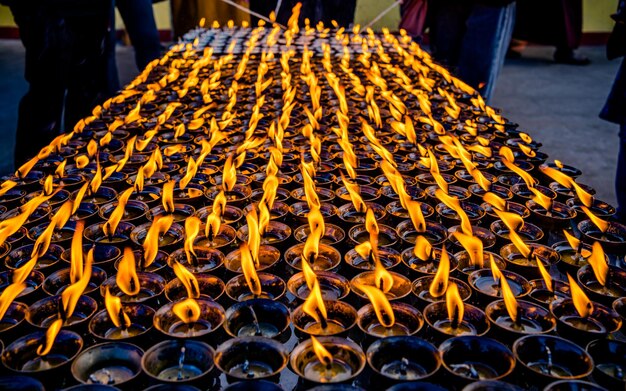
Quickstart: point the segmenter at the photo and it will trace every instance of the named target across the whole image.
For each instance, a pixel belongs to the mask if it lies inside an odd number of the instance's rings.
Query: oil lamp
[[[56,333],[52,342],[48,342],[48,333],[43,331],[38,331],[24,336],[14,341],[5,348],[2,354],[2,362],[6,368],[24,375],[35,376],[45,380],[48,385],[59,384],[56,382],[65,380],[48,376],[59,373],[69,366],[83,348],[83,340],[77,333],[70,331],[56,329]],[[49,346],[49,348],[43,348],[44,344]]]
[[[225,283],[219,278],[210,274],[202,273],[192,273],[181,263],[176,262],[171,264],[177,277],[166,284],[165,291],[166,298],[170,301],[176,301],[185,297],[199,298],[204,296],[216,301],[221,297],[225,290]]]
[[[323,299],[322,294],[318,280],[314,278],[309,295],[302,305],[298,306],[291,314],[291,320],[298,333],[306,335],[335,335],[346,334],[355,324],[357,320],[357,311],[350,305],[341,301],[329,301]]]
[[[474,335],[484,335],[489,331],[490,325],[484,312],[477,307],[464,303],[458,287],[456,283],[450,283],[445,295],[445,301],[439,301],[428,304],[424,309],[424,318],[435,340],[440,340],[451,336]]]
[[[256,336],[250,337],[238,337],[227,341],[218,346],[215,355],[215,364],[228,378],[240,380],[269,379],[279,376],[281,371],[286,367],[289,357],[289,353],[286,347],[279,342],[268,338]]]
[[[426,379],[434,375],[440,368],[441,362],[438,350],[430,343],[416,337],[410,336],[399,336],[397,337],[388,337],[374,342],[368,349],[366,353],[367,361],[370,367],[380,376],[386,379],[394,381],[414,381]]]
[[[600,302],[609,307],[615,299],[626,296],[626,292],[623,287],[626,279],[626,271],[616,266],[609,265],[601,245],[597,242],[593,243],[591,254],[588,259],[588,264],[580,268],[577,273],[577,279],[581,286],[594,301]]]
[[[553,302],[550,306],[550,310],[557,320],[557,331],[561,336],[574,339],[578,341],[589,341],[595,339],[604,337],[618,330],[621,326],[621,320],[616,312],[609,307],[590,301],[584,292],[572,277],[568,275],[571,295],[571,299],[565,299]]]
[[[311,272],[315,274],[315,278],[319,283],[322,299],[330,301],[335,300],[342,300],[349,294],[351,285],[349,280],[337,273],[322,271],[313,271],[306,267],[307,263],[303,263],[304,268],[302,272],[293,275],[287,282],[287,288],[290,293],[298,299],[304,301],[311,294],[311,288],[309,288],[309,283],[312,279],[311,277],[307,278],[307,273]]]
[[[577,228],[581,232],[583,241],[587,243],[599,242],[607,253],[622,253],[626,246],[626,226],[612,221],[606,221],[594,215],[586,206],[580,207],[589,219],[579,222]]]
[[[454,255],[450,254],[443,244],[441,249],[434,248],[424,237],[419,236],[415,245],[415,247],[404,250],[401,255],[403,264],[410,268],[413,273],[421,276],[428,275],[432,275],[436,273],[442,260],[447,259],[450,265],[449,270],[450,272],[454,271],[458,267],[458,263]]]
[[[136,272],[136,260],[133,252],[129,247],[125,247],[122,259],[119,264],[117,275],[108,278],[100,287],[101,296],[104,297],[108,288],[112,295],[120,297],[123,303],[129,303],[134,302],[139,303],[158,302],[160,296],[165,288],[166,282],[164,278],[158,274],[147,272]]]
[[[372,303],[363,306],[358,312],[358,326],[364,333],[371,337],[378,338],[390,336],[411,335],[415,334],[422,328],[424,321],[422,314],[415,308],[407,304],[399,302],[389,302],[384,293],[379,289],[375,287],[362,285],[357,287],[366,294]]]
[[[199,383],[206,382],[214,366],[215,352],[210,346],[203,342],[185,339],[163,341],[153,346],[145,352],[141,359],[141,368],[152,380],[168,384],[168,389],[175,389],[175,385],[180,384]]]
[[[290,365],[297,375],[309,382],[316,383],[338,383],[347,382],[355,378],[364,369],[366,362],[365,355],[359,346],[353,342],[349,340],[337,337],[321,337],[317,338],[313,336],[308,340],[301,343],[295,347],[291,354]]]
[[[546,335],[530,335],[518,339],[513,345],[513,349],[516,359],[520,366],[523,374],[527,377],[529,383],[541,386],[556,380],[570,380],[583,379],[592,373],[594,365],[591,357],[585,350],[574,343],[559,337]]]
[[[71,371],[75,379],[81,383],[86,384],[117,385],[125,384],[129,385],[138,377],[141,372],[141,360],[144,353],[139,347],[128,343],[120,342],[110,342],[92,346],[80,353],[72,363]]]
[[[626,346],[624,342],[607,340],[598,340],[590,342],[586,347],[586,350],[593,360],[594,365],[593,378],[608,389],[617,389],[624,386],[626,381],[624,377],[624,366],[626,350]]]
[[[221,327],[225,319],[225,312],[222,306],[212,300],[204,299],[185,298],[175,302],[171,302],[166,304],[156,311],[154,318],[154,327],[167,336],[175,338],[207,338],[209,333],[213,333]]]
[[[500,340],[510,341],[514,340],[521,335],[534,334],[543,334],[551,332],[556,326],[556,321],[549,311],[539,306],[529,302],[515,299],[506,279],[501,279],[501,285],[503,300],[498,300],[491,303],[486,307],[485,312],[490,322],[501,335]]]
[[[480,269],[471,273],[468,277],[468,283],[477,294],[479,300],[486,302],[490,302],[496,299],[502,298],[502,279],[506,279],[509,287],[516,298],[520,298],[527,295],[531,289],[529,282],[525,278],[520,275],[507,270],[500,270],[496,264],[492,257],[490,257],[490,269]]]
[[[243,301],[255,298],[267,298],[277,300],[284,295],[286,288],[285,282],[280,278],[272,274],[262,272],[257,274],[257,265],[254,260],[253,256],[247,243],[243,242],[238,250],[239,254],[240,269],[244,273],[238,275],[227,282],[225,290],[228,297],[235,301]],[[259,256],[257,260],[264,259]]]
[[[106,309],[99,312],[93,317],[89,323],[89,332],[98,339],[108,342],[112,342],[116,340],[123,340],[127,342],[135,342],[143,346],[141,336],[146,334],[152,329],[152,320],[155,312],[152,308],[142,304],[130,304],[122,305],[120,298],[112,295],[107,290],[105,298],[105,305]]]
[[[458,336],[445,341],[438,347],[442,358],[442,363],[447,373],[449,373],[458,384],[466,384],[479,380],[494,380],[501,379],[512,373],[515,367],[515,359],[512,352],[504,345],[497,341],[490,338],[475,336]]]
[[[227,334],[233,337],[254,336],[260,336],[282,340],[284,336],[288,338],[290,321],[289,314],[289,309],[283,304],[279,302],[266,299],[252,299],[233,305],[226,311],[225,318],[224,328]]]

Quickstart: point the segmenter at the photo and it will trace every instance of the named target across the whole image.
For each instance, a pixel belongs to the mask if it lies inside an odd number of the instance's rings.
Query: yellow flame
[[[184,250],[186,254],[187,258],[189,264],[192,264],[192,255],[196,257],[194,246],[194,242],[200,230],[201,221],[198,217],[190,216],[185,221],[185,233]]]
[[[172,312],[180,319],[187,324],[196,322],[200,317],[201,313],[201,309],[198,303],[194,298],[188,298],[175,303],[172,307]]]
[[[118,266],[118,271],[116,275],[116,283],[120,290],[130,296],[137,295],[140,291],[139,279],[136,270],[136,263],[134,253],[130,247],[125,247],[124,249],[123,256]]]
[[[458,325],[462,323],[464,315],[464,304],[462,300],[456,283],[451,282],[448,287],[446,291],[446,306],[448,315],[448,319],[455,325],[459,326]]]
[[[441,256],[438,268],[436,273],[429,288],[429,292],[433,297],[437,298],[443,296],[448,288],[449,277],[450,267],[450,261],[448,253],[444,246],[442,246]]]
[[[470,220],[465,211],[462,207],[459,200],[446,194],[442,189],[436,189],[435,196],[447,206],[451,209],[455,211],[458,215],[461,221],[461,228],[463,232],[467,235],[472,235],[473,231]]]
[[[459,242],[462,246],[467,252],[470,258],[471,265],[475,265],[482,269],[484,262],[483,243],[479,238],[473,235],[467,235],[460,232],[454,232],[454,236]]]
[[[245,279],[250,290],[253,295],[257,296],[261,295],[262,291],[262,287],[258,276],[256,271],[251,252],[246,242],[242,242],[240,246],[241,266]]]
[[[349,194],[351,200],[353,204],[356,211],[362,213],[366,211],[367,207],[360,195],[360,188],[357,183],[353,183],[348,180],[341,174],[342,181]]]
[[[161,235],[165,234],[169,230],[173,223],[173,215],[166,215],[164,216],[156,216],[149,228],[142,246],[144,250],[143,257],[144,258],[143,267],[145,268],[152,264],[156,257],[158,252],[159,244],[161,240]]]
[[[501,274],[500,283],[502,294],[506,309],[509,315],[515,323],[518,319],[518,313],[517,302],[513,293],[504,275]]]
[[[235,164],[234,166],[233,161],[233,157],[231,154],[227,159],[225,163],[223,168],[222,179],[222,186],[225,191],[232,191],[236,183],[237,176]]]
[[[3,319],[6,312],[9,308],[12,303],[19,294],[26,288],[26,284],[23,282],[19,282],[17,283],[13,283],[7,286],[4,290],[0,296],[0,320]]]
[[[395,315],[392,306],[384,293],[379,289],[375,287],[361,284],[356,287],[364,292],[368,297],[376,314],[379,323],[384,327],[392,327],[395,323]]]
[[[173,195],[174,191],[175,181],[171,180],[163,184],[162,203],[164,210],[168,213],[173,213],[175,209],[174,204],[174,197]]]
[[[309,295],[302,306],[303,313],[304,312],[313,318],[317,323],[324,324],[328,318],[326,309],[320,287],[318,281],[316,280],[313,285],[313,287],[310,291]]]
[[[305,278],[305,281],[309,290],[312,290],[315,284],[318,280],[317,281],[317,276],[308,262],[304,258],[302,261],[302,268],[303,274]]]
[[[553,292],[553,288],[552,279],[549,273],[546,269],[541,260],[536,257],[535,257],[540,273],[545,283],[548,290],[548,291]]]
[[[249,248],[254,263],[258,268],[259,262],[259,251],[261,242],[261,238],[259,228],[259,224],[257,214],[255,209],[253,208],[251,212],[246,215],[246,219],[248,228],[248,238],[247,245]]]
[[[44,356],[48,354],[51,350],[53,346],[55,340],[57,336],[60,331],[63,324],[64,323],[62,319],[57,319],[53,321],[53,322],[47,330],[45,336],[45,344],[38,346],[37,351],[38,356]]]
[[[80,220],[82,221],[77,221],[71,244],[71,251],[70,256],[71,260],[70,267],[70,281],[73,283],[80,279],[83,274],[83,252],[82,239],[84,228],[84,221]]]
[[[418,235],[416,238],[416,242],[413,251],[414,255],[423,261],[429,260],[431,258],[433,251],[433,247],[424,236]]]
[[[529,188],[532,192],[534,195],[532,198],[533,202],[534,201],[545,209],[545,210],[550,211],[552,207],[552,199],[544,194],[538,190],[534,188]]]
[[[316,356],[321,363],[327,366],[331,366],[333,363],[333,357],[331,353],[311,334],[311,339],[313,350]]]
[[[569,274],[567,275],[570,287],[571,297],[575,308],[577,312],[582,318],[586,318],[590,316],[593,312],[594,308],[593,303],[587,296],[582,289],[572,277]]]
[[[594,225],[602,232],[606,232],[609,226],[609,223],[593,214],[587,207],[583,205],[581,208],[589,218]]]
[[[130,188],[125,190],[122,194],[118,196],[118,204],[114,210],[111,214],[107,222],[105,222],[102,228],[104,234],[109,237],[113,237],[118,226],[124,214],[125,208],[128,201],[134,189]]]
[[[131,321],[129,317],[123,310],[120,298],[111,294],[109,289],[107,286],[105,293],[105,306],[108,314],[113,324],[117,327],[123,328],[127,328],[131,325]]]
[[[483,196],[483,200],[491,205],[495,208],[503,212],[506,208],[506,200],[503,199],[494,193],[488,192]]]
[[[492,254],[489,254],[490,260],[490,266],[492,274],[493,279],[497,282],[500,278],[504,277],[503,276],[494,259]]]
[[[591,255],[589,256],[588,261],[592,268],[595,276],[599,283],[603,286],[605,286],[609,269],[604,252],[600,243],[596,241],[597,242],[593,242]]]
[[[187,292],[188,298],[200,298],[200,289],[199,284],[195,276],[188,270],[178,262],[173,262],[172,267],[176,276],[181,282],[185,288]]]

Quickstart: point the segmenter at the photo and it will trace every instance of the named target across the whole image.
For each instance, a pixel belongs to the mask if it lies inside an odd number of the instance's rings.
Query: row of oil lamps
[[[482,379],[503,379],[538,386],[560,379],[573,380],[589,377],[609,388],[624,384],[624,343],[605,337],[618,335],[624,313],[624,253],[626,228],[610,219],[615,210],[573,180],[580,172],[556,162],[547,165],[535,142],[484,104],[471,88],[448,74],[406,37],[306,28],[300,36],[293,21],[285,33],[278,28],[248,30],[243,57],[231,51],[217,59],[202,43],[203,29],[192,42],[180,44],[154,62],[117,97],[98,107],[69,134],[61,136],[1,185],[0,195],[7,210],[0,223],[0,237],[6,258],[0,302],[4,368],[42,378],[51,388],[64,386],[69,365],[76,382],[131,388],[154,382],[191,383],[202,388],[218,387],[216,366],[227,378],[249,381],[236,387],[272,387],[271,383],[249,383],[262,377],[289,384],[296,374],[302,389],[314,383],[351,383],[355,386],[419,387],[405,381],[429,379],[446,387],[480,389]],[[290,45],[302,36],[330,37],[335,43],[318,46],[319,57],[302,45]],[[261,45],[295,50],[254,52]],[[232,31],[216,40],[224,45],[233,37]],[[359,55],[351,54],[348,45],[360,45]],[[418,336],[440,344],[438,349]],[[154,344],[164,336],[175,339]]]

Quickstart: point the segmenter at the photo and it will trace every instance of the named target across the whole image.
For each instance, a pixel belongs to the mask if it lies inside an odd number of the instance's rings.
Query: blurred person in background
[[[153,0],[113,0],[113,5],[117,8],[124,23],[124,27],[127,32],[135,52],[135,60],[137,67],[140,71],[150,62],[155,59],[160,57],[163,49],[161,44],[153,10]],[[115,50],[116,36],[114,7],[112,5],[111,10],[111,18],[112,22],[111,35],[107,45],[109,73],[109,92],[113,94],[120,89],[120,86],[115,56]]]
[[[1,0],[0,2],[10,7],[15,22],[19,28],[20,38],[25,48],[25,78],[28,83],[28,91],[21,100],[19,106],[14,163],[17,168],[34,156],[60,133],[70,131],[80,119],[90,114],[93,108],[108,96],[106,51],[107,41],[110,34],[110,18],[111,0]]]
[[[517,7],[516,25],[513,35],[516,44],[507,54],[509,58],[521,58],[521,51],[525,45],[517,40],[551,46],[555,46],[554,62],[573,65],[588,65],[591,61],[586,57],[575,52],[580,47],[582,36],[583,10],[582,0],[524,0],[518,2]]]
[[[623,58],[619,69],[606,103],[600,114],[601,118],[619,125],[619,149],[615,184],[618,207],[617,216],[618,220],[626,224],[626,59]],[[626,56],[626,0],[619,0],[617,13],[612,16],[616,23],[607,45],[607,56],[610,60]]]
[[[430,28],[430,44],[433,56],[437,61],[450,68],[454,74],[479,91],[487,102],[491,97],[510,42],[515,20],[515,0],[428,0],[428,24]]]

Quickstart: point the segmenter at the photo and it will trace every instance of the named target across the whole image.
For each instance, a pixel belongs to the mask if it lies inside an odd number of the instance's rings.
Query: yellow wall
[[[583,28],[585,32],[607,32],[612,29],[613,23],[609,16],[616,11],[617,0],[584,0],[584,26]],[[366,24],[382,11],[392,4],[394,0],[357,0],[356,22],[362,24]],[[155,13],[159,29],[169,29],[171,25],[169,7],[169,2],[165,1],[155,5]],[[386,26],[393,27],[397,26],[399,19],[399,12],[397,8],[391,11],[374,26],[377,28]],[[0,6],[0,27],[10,26],[14,26],[13,20],[9,10],[6,6]]]

